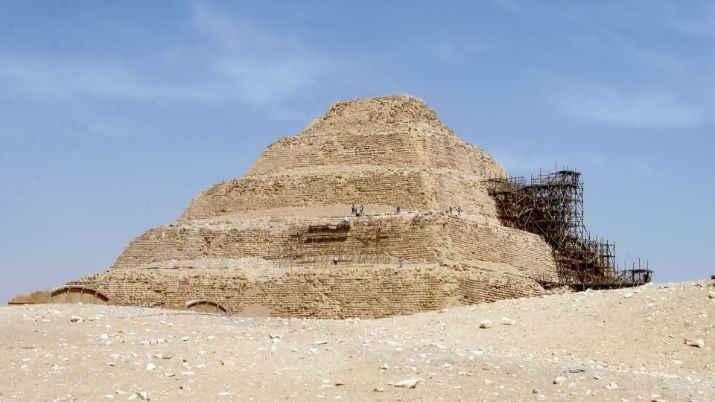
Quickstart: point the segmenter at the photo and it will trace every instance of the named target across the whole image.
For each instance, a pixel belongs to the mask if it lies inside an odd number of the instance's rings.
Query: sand
[[[375,320],[317,320],[224,316],[165,310],[93,305],[59,305],[9,306],[0,308],[0,400],[56,400],[60,401],[135,400],[357,400],[587,400],[600,401],[679,400],[715,401],[715,300],[707,295],[715,289],[709,282],[690,282],[607,291],[592,291],[513,300]],[[696,346],[688,346],[684,340],[691,339]]]

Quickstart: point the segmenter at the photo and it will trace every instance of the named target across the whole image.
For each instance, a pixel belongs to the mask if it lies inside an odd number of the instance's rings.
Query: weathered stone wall
[[[378,169],[366,167],[360,171],[320,170],[314,169],[290,175],[253,176],[227,181],[213,186],[193,199],[190,205],[180,219],[181,223],[197,219],[215,218],[225,215],[290,207],[305,207],[331,205],[343,205],[347,213],[352,203],[390,206],[401,205],[402,209],[425,211],[460,207],[465,214],[473,214],[496,219],[497,213],[494,202],[479,178],[466,176],[461,171],[416,169]]]
[[[491,175],[505,175],[505,171],[489,156],[479,149],[466,143],[440,122],[436,112],[419,99],[408,96],[361,99],[339,102],[333,105],[323,117],[315,120],[299,136],[282,138],[265,150],[246,176],[251,176],[290,171],[296,168],[310,168],[324,166],[357,166],[361,165],[382,166],[448,168],[483,177]]]
[[[418,171],[407,172],[394,170],[343,173],[338,171],[309,173],[301,175],[279,175],[241,178],[216,185],[195,198],[182,216],[181,221],[206,218],[254,210],[264,210],[282,207],[299,207],[338,204],[349,205],[357,201],[364,204],[393,205],[399,203],[406,209],[430,209],[431,203],[429,199],[423,196],[426,190],[423,181],[423,173]],[[350,211],[348,206],[346,213]]]
[[[285,271],[250,279],[237,269],[202,271],[162,270],[114,270],[84,278],[75,283],[95,288],[109,296],[114,304],[135,305],[184,309],[186,302],[199,298],[214,301],[227,309],[229,313],[258,315],[333,318],[361,317],[373,318],[438,309],[454,305],[494,301],[500,299],[538,295],[542,289],[536,283],[526,278],[488,270],[475,269],[458,271],[442,267],[417,266],[393,267],[376,266],[360,267],[342,267],[338,266]]]
[[[447,218],[448,222],[444,227],[445,234],[441,238],[440,244],[447,254],[445,260],[458,262],[467,265],[477,262],[485,262],[501,264],[515,268],[522,275],[537,279],[556,279],[556,266],[551,248],[540,236],[508,227],[485,225],[462,220],[452,217]]]
[[[175,225],[151,230],[132,242],[114,264],[112,269],[167,267],[154,264],[166,261],[199,260],[207,258],[235,260],[251,256],[265,261],[294,260],[298,262],[318,256],[390,256],[410,262],[441,262],[451,264],[472,265],[475,261],[505,264],[516,268],[525,276],[547,274],[556,270],[550,249],[539,236],[507,227],[480,224],[470,220],[440,212],[423,215],[417,214],[381,215],[352,218],[349,230],[310,231],[310,224],[316,221],[295,219],[287,222],[280,220],[272,226],[268,223],[248,229],[231,227],[231,225]],[[339,224],[341,217],[322,219],[323,224]],[[194,268],[204,268],[199,261]]]

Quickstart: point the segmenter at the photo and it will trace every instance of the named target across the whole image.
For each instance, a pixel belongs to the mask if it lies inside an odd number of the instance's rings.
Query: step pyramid
[[[103,293],[112,304],[183,309],[199,301],[233,314],[334,318],[386,316],[538,294],[543,290],[535,279],[556,278],[556,268],[550,247],[537,235],[501,225],[493,199],[487,194],[486,178],[506,176],[505,170],[483,151],[467,143],[439,121],[437,113],[416,97],[400,95],[340,101],[296,136],[281,138],[267,148],[244,176],[214,185],[196,196],[175,223],[151,229],[131,242],[108,271],[70,282]],[[353,206],[363,213],[353,215]]]

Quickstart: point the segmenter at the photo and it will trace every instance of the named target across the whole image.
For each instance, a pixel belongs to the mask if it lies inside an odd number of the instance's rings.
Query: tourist
[[[461,207],[458,206],[457,208],[457,212],[458,216],[461,216]]]
[[[399,264],[399,268],[402,268],[403,266],[403,259],[401,256],[398,261]]]
[[[347,216],[345,216],[343,222],[344,225],[349,225],[349,217]]]
[[[334,265],[338,265],[339,261],[338,257],[337,256],[333,256],[333,259],[332,260]]]
[[[396,213],[399,214],[400,214],[401,208],[399,204],[396,207]]]
[[[357,210],[356,209],[355,205],[353,202],[351,209],[351,215],[356,215]]]
[[[364,207],[361,203],[359,210],[360,215],[363,215]]]

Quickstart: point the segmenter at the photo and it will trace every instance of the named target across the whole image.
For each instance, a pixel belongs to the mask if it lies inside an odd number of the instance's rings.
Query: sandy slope
[[[152,400],[475,400],[682,400],[715,401],[715,300],[707,296],[715,287],[700,282],[648,286],[625,290],[588,292],[509,301],[371,321],[352,320],[336,321],[216,316],[148,309],[81,305],[49,305],[0,308],[0,400],[142,400],[135,392],[144,392]],[[408,379],[419,380],[415,388],[399,388],[393,384]],[[684,338],[703,339],[704,347],[685,346]],[[479,330],[480,320],[493,320],[494,327]],[[71,316],[83,318],[72,323]]]

